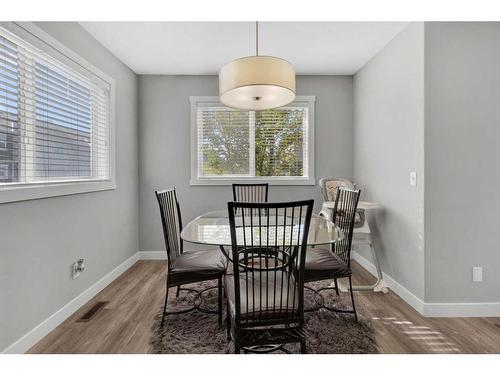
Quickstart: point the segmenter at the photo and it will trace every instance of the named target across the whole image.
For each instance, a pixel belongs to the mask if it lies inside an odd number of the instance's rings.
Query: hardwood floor
[[[28,353],[148,353],[150,349],[151,327],[155,315],[162,307],[164,296],[166,261],[143,260],[138,262],[32,348]],[[395,294],[391,292],[385,295],[371,292],[355,292],[356,304],[363,307],[373,321],[376,334],[376,340],[382,353],[500,353],[500,318],[424,318]],[[357,264],[353,264],[355,284],[372,282],[373,278],[369,273]],[[87,322],[78,322],[79,318],[84,314],[98,301],[109,302]]]

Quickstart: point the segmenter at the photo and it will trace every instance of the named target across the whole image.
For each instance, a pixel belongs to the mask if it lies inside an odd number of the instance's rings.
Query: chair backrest
[[[352,240],[355,217],[360,194],[360,190],[354,190],[341,188],[337,188],[334,210],[332,221],[344,232],[344,238],[333,245],[334,252],[350,267],[350,255]]]
[[[175,189],[167,189],[165,190],[157,191],[155,192],[159,205],[161,218],[168,261],[169,270],[170,269],[174,261],[183,252],[183,243],[180,234],[182,227],[181,213]]]
[[[262,183],[260,184],[232,184],[233,194],[233,200],[236,202],[251,202],[253,203],[268,202],[268,183]]]
[[[303,324],[304,318],[303,293],[305,256],[314,200],[281,203],[258,203],[228,202],[229,219],[232,245],[232,249],[230,258],[234,275],[235,305],[235,321],[238,326],[263,326],[294,323]]]
[[[330,201],[334,202],[336,197],[336,192],[338,187],[354,190],[356,185],[351,181],[343,178],[338,178],[326,177],[319,180],[319,184],[325,201]]]

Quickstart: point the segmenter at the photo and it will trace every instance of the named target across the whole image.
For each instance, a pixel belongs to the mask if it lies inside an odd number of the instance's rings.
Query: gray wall
[[[426,161],[425,196],[426,214],[426,302],[500,302],[500,224],[499,172],[500,162],[500,23],[433,23],[426,23],[425,36],[425,90],[426,100],[425,141]],[[484,266],[484,283],[472,283],[472,266]]]
[[[138,250],[138,175],[137,78],[133,72],[111,54],[76,23],[58,23],[38,23],[40,27],[116,80],[116,164],[117,186],[116,190],[34,200],[0,205],[1,249],[0,278],[0,352],[93,284]],[[69,266],[80,257],[86,258],[86,269],[79,278],[72,280]]]
[[[140,153],[140,249],[144,251],[163,250],[164,246],[157,204],[154,194],[155,189],[175,186],[178,190],[184,223],[205,212],[224,208],[226,203],[232,197],[231,186],[190,186],[190,109],[189,96],[198,95],[218,95],[218,82],[216,76],[139,76]],[[315,126],[316,150],[315,173],[316,179],[327,175],[352,177],[352,76],[304,76],[297,78],[297,95],[316,95]],[[270,200],[288,200],[314,198],[317,202],[317,210],[322,199],[318,186],[270,186]]]
[[[419,298],[424,299],[424,243],[423,234],[424,160],[423,156],[424,146],[424,27],[422,23],[413,23],[406,28],[354,76],[354,180],[362,190],[362,200],[372,200],[380,203],[383,207],[370,220],[376,247],[381,254],[382,270]],[[418,176],[418,187],[409,186],[409,171],[416,171]],[[365,249],[358,249],[361,255],[371,259]]]

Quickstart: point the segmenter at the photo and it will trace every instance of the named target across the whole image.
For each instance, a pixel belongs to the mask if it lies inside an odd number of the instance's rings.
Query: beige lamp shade
[[[292,65],[285,60],[279,58],[268,56],[253,56],[251,57],[246,57],[235,60],[223,66],[219,73],[219,93],[221,102],[229,107],[248,110],[261,110],[275,108],[285,105],[291,102],[295,99],[295,71]]]

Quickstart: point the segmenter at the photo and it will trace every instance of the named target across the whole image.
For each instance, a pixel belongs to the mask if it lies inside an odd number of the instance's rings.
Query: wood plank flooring
[[[138,262],[32,348],[28,353],[146,353],[150,351],[151,328],[154,317],[163,306],[166,262],[154,260],[143,260]],[[355,292],[356,305],[363,307],[373,321],[377,340],[381,353],[500,353],[500,318],[424,318],[395,294],[391,292],[385,295],[371,292]],[[354,284],[365,284],[373,282],[373,277],[359,265],[353,262]],[[109,302],[87,322],[78,322],[79,318],[84,314],[98,301]]]

